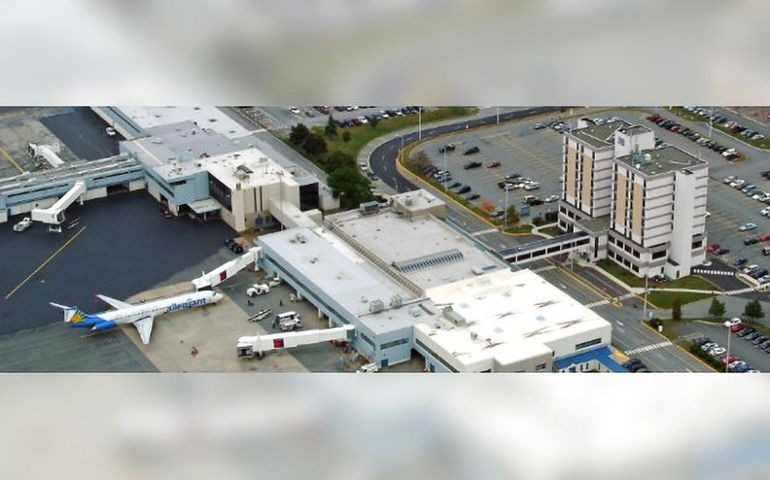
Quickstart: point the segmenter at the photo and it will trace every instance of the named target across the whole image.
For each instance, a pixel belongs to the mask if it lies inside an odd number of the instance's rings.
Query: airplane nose
[[[223,299],[223,295],[219,293],[215,293],[212,298],[213,302],[218,302]]]

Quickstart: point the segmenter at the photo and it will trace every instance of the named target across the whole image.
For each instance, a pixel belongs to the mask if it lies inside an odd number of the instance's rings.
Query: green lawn
[[[533,226],[530,224],[519,224],[517,225],[508,227],[505,231],[505,232],[512,233],[530,233],[532,230]]]
[[[714,295],[702,293],[678,292],[655,291],[653,292],[649,292],[647,296],[647,300],[659,308],[664,309],[668,309],[672,308],[674,299],[679,297],[683,305],[707,298],[711,297]]]
[[[329,151],[338,150],[345,152],[356,158],[361,149],[368,143],[377,137],[406,128],[418,125],[418,115],[406,115],[402,117],[389,118],[380,121],[375,129],[369,124],[348,128],[338,128],[336,137],[330,139],[325,137],[328,143]],[[472,115],[479,110],[474,107],[440,107],[423,113],[422,118],[423,125],[431,122]],[[351,136],[347,143],[342,140],[342,133],[347,130]],[[323,133],[323,127],[317,127],[313,129],[318,133]]]
[[[766,138],[759,140],[751,140],[734,133],[725,128],[722,124],[713,123],[713,128],[717,129],[728,135],[729,135],[743,142],[762,149],[770,150],[770,138]],[[671,107],[671,111],[682,118],[704,124],[705,128],[708,128],[708,120],[704,120],[704,118],[681,107]],[[743,158],[742,153],[740,158]]]
[[[564,233],[560,230],[558,226],[554,225],[555,226],[552,226],[540,229],[539,232],[548,235],[552,237],[555,237],[563,234]]]
[[[649,282],[649,287],[664,288],[680,288],[704,290],[711,290],[719,288],[704,278],[696,276],[689,276],[682,278],[659,283]],[[632,287],[645,287],[645,282],[644,278],[639,278],[633,275],[616,263],[608,259],[604,259],[597,262],[597,266]]]

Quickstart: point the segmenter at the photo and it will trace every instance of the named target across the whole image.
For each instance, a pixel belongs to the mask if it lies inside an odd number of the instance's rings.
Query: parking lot
[[[473,202],[480,207],[486,199],[500,209],[505,208],[506,192],[498,184],[513,172],[539,183],[539,188],[534,190],[516,188],[508,191],[508,203],[521,211],[525,196],[532,195],[540,199],[561,193],[561,164],[562,138],[560,134],[550,129],[533,130],[534,122],[520,122],[515,124],[489,128],[439,138],[425,143],[412,153],[424,151],[433,165],[442,170],[447,170],[452,173],[452,179],[446,182],[447,187],[457,184],[452,190],[456,192],[463,192],[463,187],[471,187],[463,196],[480,195]],[[556,210],[556,201],[530,207],[530,216],[534,217],[548,210]],[[439,150],[448,144],[455,145],[455,149],[444,154]],[[463,168],[470,162],[480,162],[480,167],[469,169]],[[478,153],[467,155],[463,154],[473,147],[478,147]],[[499,166],[491,167],[498,162]]]
[[[731,333],[729,355],[736,356],[738,360],[744,361],[748,366],[753,368],[762,372],[770,372],[770,352],[759,348],[750,341],[740,336],[736,333]],[[721,325],[707,323],[705,322],[689,322],[677,327],[681,334],[688,334],[702,336],[717,344],[716,348],[724,348],[725,352],[718,350],[719,353],[718,358],[726,358],[727,354],[727,341],[728,329]]]

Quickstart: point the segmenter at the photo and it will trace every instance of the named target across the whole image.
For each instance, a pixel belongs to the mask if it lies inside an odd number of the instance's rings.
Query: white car
[[[292,113],[298,115],[300,114],[300,109],[296,107],[290,107],[289,110]]]
[[[714,356],[721,356],[726,354],[726,349],[723,347],[716,347],[709,350],[710,354]]]
[[[549,195],[544,198],[544,202],[549,203],[559,200],[560,197],[558,195],[552,194],[553,195]]]
[[[770,207],[765,207],[767,208],[762,209],[760,213],[761,213],[762,216],[766,216],[770,215]]]
[[[742,321],[739,317],[735,317],[725,322],[725,327],[730,327],[741,324],[743,322]]]
[[[742,231],[749,231],[753,230],[757,228],[757,224],[750,222],[740,225],[739,230]]]
[[[16,232],[22,232],[26,230],[31,227],[32,223],[32,221],[30,217],[24,217],[21,221],[17,223],[13,226],[13,230]]]
[[[105,130],[108,136],[115,136],[117,133],[115,129],[113,127],[109,126],[105,128]]]
[[[537,182],[533,182],[531,183],[525,184],[524,189],[524,190],[528,191],[535,190],[540,188],[539,184]]]
[[[725,178],[724,177],[723,182],[724,184],[728,184],[728,185],[735,181],[738,178],[735,176],[729,176]]]

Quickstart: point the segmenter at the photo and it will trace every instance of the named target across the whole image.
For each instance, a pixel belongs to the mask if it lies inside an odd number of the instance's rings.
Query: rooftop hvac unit
[[[413,202],[411,197],[408,194],[405,198],[404,203],[407,206],[412,206]]]
[[[467,324],[466,320],[462,315],[455,311],[451,307],[447,307],[443,309],[442,313],[445,318],[453,323],[458,326],[464,326]]]
[[[301,233],[297,233],[295,236],[296,239],[299,243],[304,244],[306,243],[306,238]]]
[[[390,302],[390,307],[393,308],[400,308],[403,304],[403,300],[401,296],[397,294],[396,294],[391,297]]]
[[[383,311],[384,309],[384,304],[382,300],[376,299],[369,302],[369,312],[372,313],[378,313]]]
[[[418,307],[413,307],[409,310],[409,314],[413,317],[420,317],[421,315],[421,309]]]

